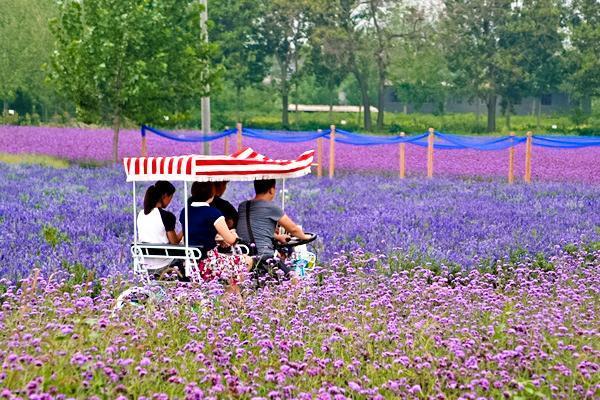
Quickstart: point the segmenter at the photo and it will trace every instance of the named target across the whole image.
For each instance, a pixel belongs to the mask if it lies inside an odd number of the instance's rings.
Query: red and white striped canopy
[[[169,180],[174,181],[248,181],[264,179],[277,179],[298,177],[309,174],[314,155],[314,150],[304,152],[296,160],[272,160],[267,157],[256,152],[250,147],[228,156],[215,156],[193,155],[166,157],[140,157],[124,158],[124,165],[128,182],[141,181]]]

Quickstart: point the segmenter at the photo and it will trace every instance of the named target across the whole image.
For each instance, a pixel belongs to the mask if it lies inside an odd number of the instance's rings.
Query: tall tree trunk
[[[289,129],[289,114],[288,110],[289,102],[289,91],[287,81],[283,78],[281,87],[282,105],[282,125],[284,129]]]
[[[403,106],[403,114],[407,115],[408,113],[408,107],[407,103],[404,103]]]
[[[511,130],[511,104],[512,103],[508,102],[505,112],[505,121],[507,130]]]
[[[113,161],[115,164],[119,162],[118,146],[119,144],[119,134],[121,122],[121,118],[119,112],[120,111],[116,111],[114,116],[113,119],[113,155]]]
[[[385,100],[385,67],[380,65],[379,70],[378,95],[378,103],[377,126],[377,130],[383,130],[384,124]]]
[[[592,113],[592,100],[590,95],[586,95],[582,98],[581,103],[581,107],[584,114],[589,115]]]
[[[538,110],[536,120],[535,119],[536,128],[539,132],[541,125],[542,127],[542,99],[540,95],[537,100],[538,106]]]
[[[496,108],[497,96],[494,92],[494,94],[489,94],[487,98],[487,102],[486,103],[488,112],[487,125],[487,132],[496,132]]]
[[[364,129],[368,131],[372,129],[371,121],[370,102],[368,90],[368,86],[367,77],[362,75],[359,71],[355,71],[355,76],[358,81],[360,89],[363,108],[363,115]]]
[[[8,102],[5,98],[3,101],[3,114],[2,112],[3,117],[7,115],[8,109]]]
[[[480,99],[478,98],[476,98],[476,125],[479,126],[481,121],[481,116],[480,103]]]

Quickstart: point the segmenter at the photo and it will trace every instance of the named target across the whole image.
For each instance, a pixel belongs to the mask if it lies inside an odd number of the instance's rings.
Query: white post
[[[185,227],[184,228],[184,241],[186,258],[184,267],[186,276],[191,277],[192,275],[192,270],[191,262],[188,258],[188,206],[187,195],[188,191],[187,186],[187,182],[188,181],[184,180],[184,211],[185,215],[184,220]]]
[[[184,208],[185,216],[184,220],[185,228],[184,226],[185,231],[184,236],[185,234],[185,243],[186,251],[187,253],[188,241],[188,206],[187,195],[188,191],[187,186],[187,181],[184,181]]]
[[[137,217],[136,196],[136,183],[134,180],[132,183],[133,191],[132,189],[133,197],[133,207],[134,227],[134,245],[137,245]]]
[[[282,180],[282,197],[281,202],[282,206],[282,210],[285,210],[285,191],[286,191],[285,187],[285,183],[286,181],[284,177]]]

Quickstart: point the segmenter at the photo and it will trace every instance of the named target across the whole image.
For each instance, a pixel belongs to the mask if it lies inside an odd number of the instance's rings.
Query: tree
[[[573,96],[578,99],[584,104],[584,111],[591,112],[591,97],[600,96],[600,9],[597,0],[574,0],[572,4],[572,12],[570,26],[570,40],[571,46],[568,52],[568,58],[571,62],[570,69],[571,73],[567,80],[569,89]]]
[[[412,104],[418,111],[426,102],[436,103],[439,111],[443,111],[446,98],[450,89],[450,84],[452,77],[448,69],[442,45],[443,35],[437,31],[438,27],[434,19],[420,17],[409,30],[415,33],[394,45],[389,54],[389,79],[393,83],[395,92],[398,98],[404,103],[406,112],[408,104]]]
[[[300,50],[305,45],[309,35],[310,27],[310,9],[308,0],[298,0],[294,1],[284,0],[273,0],[262,3],[260,23],[258,27],[261,40],[266,45],[275,61],[276,65],[273,71],[277,77],[277,81],[282,104],[282,124],[284,128],[289,128],[289,116],[288,110],[290,89],[292,80],[296,78],[299,72]]]
[[[50,57],[52,41],[47,22],[54,14],[55,10],[53,0],[16,0],[11,2],[5,1],[0,3],[0,97],[3,101],[3,112],[6,113],[9,101],[13,100],[18,90],[31,92],[31,88],[42,89],[44,79],[42,66]]]
[[[390,64],[390,56],[394,47],[427,37],[427,27],[422,9],[415,6],[408,5],[406,1],[398,0],[368,0],[363,4],[367,11],[365,16],[369,19],[365,22],[371,33],[377,72],[377,105],[378,109],[377,122],[377,130],[383,130],[385,110],[385,89],[388,78],[388,72]]]
[[[365,130],[371,130],[372,126],[371,117],[371,102],[369,90],[369,80],[375,69],[373,61],[373,49],[369,33],[364,24],[368,17],[368,9],[362,5],[362,0],[336,0],[324,3],[316,0],[312,4],[313,12],[319,15],[321,23],[315,27],[315,33],[320,37],[322,51],[332,59],[338,65],[346,67],[355,78],[359,87],[363,111],[363,124]]]
[[[267,57],[269,53],[267,45],[259,34],[258,25],[261,19],[262,2],[255,0],[221,0],[209,2],[209,28],[208,33],[210,41],[218,45],[218,52],[214,59],[225,67],[224,79],[231,83],[235,89],[236,93],[235,103],[237,121],[241,120],[240,112],[242,107],[242,90],[251,85],[259,83],[263,80],[268,71]]]
[[[331,122],[333,119],[332,112],[336,94],[336,90],[340,85],[348,73],[345,67],[337,63],[336,58],[324,50],[322,39],[318,34],[313,34],[311,38],[310,52],[307,58],[306,69],[308,73],[315,77],[315,80],[325,87],[328,93],[329,115]]]
[[[478,97],[485,101],[488,113],[487,131],[492,132],[496,130],[496,105],[502,82],[503,75],[502,70],[504,64],[503,60],[519,49],[502,46],[504,36],[509,28],[510,17],[512,13],[512,0],[445,0],[446,15],[443,22],[446,37],[444,41],[449,68],[455,78],[455,84],[459,87],[470,90],[474,97]]]
[[[77,106],[79,115],[85,118],[98,118],[112,121],[113,133],[113,159],[117,163],[119,131],[125,117],[136,123],[151,123],[159,121],[162,116],[179,108],[192,97],[198,98],[205,94],[205,89],[215,78],[215,72],[206,72],[211,49],[201,38],[199,19],[200,6],[196,0],[162,0],[158,2],[147,0],[65,0],[60,3],[59,17],[51,24],[56,40],[56,46],[52,61],[51,78],[69,97]]]
[[[513,8],[515,23],[511,24],[510,32],[518,32],[517,43],[508,43],[518,49],[518,55],[519,59],[517,63],[525,73],[525,79],[528,93],[537,97],[537,126],[540,127],[541,102],[541,96],[556,91],[564,78],[563,42],[564,38],[564,13],[562,9],[562,0],[529,0]]]

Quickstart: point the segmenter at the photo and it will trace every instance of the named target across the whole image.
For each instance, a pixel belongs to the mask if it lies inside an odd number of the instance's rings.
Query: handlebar
[[[301,239],[294,237],[293,237],[286,241],[286,243],[277,243],[275,247],[278,248],[289,248],[304,245],[312,242],[317,239],[318,235],[315,233],[305,232],[305,236],[306,235],[310,237],[307,239]]]

